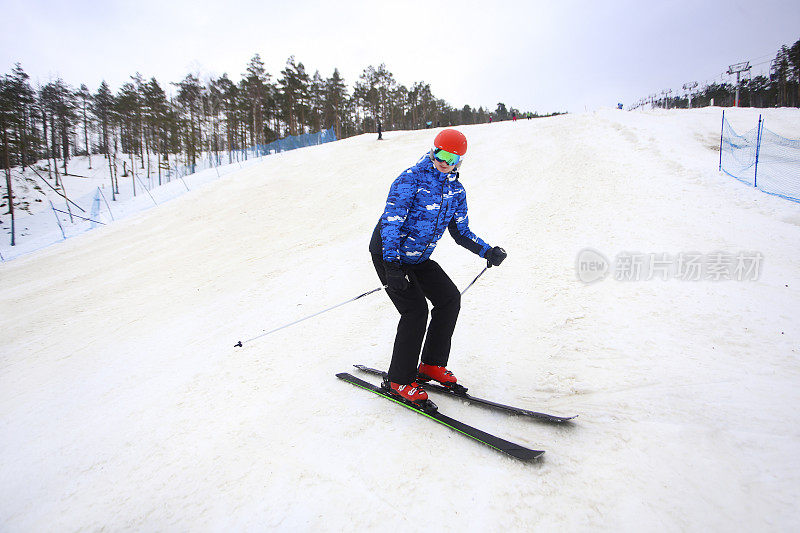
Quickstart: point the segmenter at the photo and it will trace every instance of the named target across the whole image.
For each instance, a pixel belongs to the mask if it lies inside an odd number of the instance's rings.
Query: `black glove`
[[[409,283],[404,272],[399,263],[384,262],[387,279],[387,284],[390,289],[397,291],[404,291],[409,287]]]
[[[493,266],[499,266],[507,256],[507,254],[503,248],[496,246],[487,251],[484,257],[487,261],[487,267],[490,268]]]

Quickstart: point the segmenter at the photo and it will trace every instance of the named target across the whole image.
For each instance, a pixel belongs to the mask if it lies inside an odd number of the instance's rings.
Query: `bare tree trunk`
[[[47,154],[48,138],[47,119],[47,115],[45,110],[42,111],[43,137],[44,137],[43,141],[44,141],[43,145],[45,149],[45,154],[48,161],[48,177],[52,180],[52,170],[49,163],[49,154]]]
[[[112,190],[112,200],[116,202],[116,195],[119,194],[119,189],[117,177],[116,166],[116,147],[117,149],[116,139],[114,139],[114,149],[113,156],[110,150],[111,149],[110,144],[107,136],[106,140],[107,144],[107,153],[109,165],[111,182]]]
[[[112,166],[112,161],[111,157],[107,157],[108,164],[109,168],[109,173],[110,181],[112,196],[112,201],[116,201],[116,195],[114,187],[114,176]]]
[[[57,157],[58,153],[56,137],[56,130],[52,114],[50,117],[51,121],[50,124],[51,128],[51,154],[53,159],[53,163],[52,167],[55,173],[55,186],[59,188],[59,179],[60,177],[57,164]]]
[[[62,127],[62,146],[63,162],[64,174],[67,175],[68,173],[67,165],[69,157],[69,140],[67,128],[65,124]]]
[[[258,137],[258,125],[257,108],[257,104],[254,100],[252,108],[253,124],[251,140],[254,146],[258,144],[257,135]]]
[[[5,157],[5,168],[7,192],[9,209],[9,213],[11,216],[11,246],[15,246],[15,215],[13,205],[13,193],[11,179],[11,169],[9,157],[9,147],[6,129],[4,123],[2,126]]]
[[[23,174],[27,165],[27,160],[28,156],[27,149],[27,137],[28,115],[27,108],[23,108],[23,123],[22,127],[21,144],[22,169]]]
[[[66,201],[66,205],[68,213],[70,217],[70,223],[74,223],[73,215],[72,215],[70,206],[70,202],[66,192],[64,184],[65,180],[61,179],[61,186],[62,192]]]
[[[83,115],[84,113],[84,134],[85,142],[87,153],[89,168],[90,171],[92,169],[91,164],[91,148],[89,144],[88,135],[88,121],[86,111],[86,104],[84,101]]]
[[[196,144],[197,140],[195,136],[195,128],[194,115],[193,110],[190,110],[190,145],[188,146],[187,163],[193,173],[196,162]]]
[[[136,189],[135,174],[134,153],[130,153],[131,167],[131,173],[133,188],[133,192],[134,198],[136,195]]]

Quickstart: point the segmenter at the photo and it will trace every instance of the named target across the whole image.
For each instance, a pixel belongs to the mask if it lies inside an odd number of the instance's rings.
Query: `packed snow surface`
[[[460,177],[468,192],[471,230],[510,254],[502,266],[488,270],[464,297],[449,366],[473,394],[535,410],[581,416],[570,426],[554,426],[490,411],[448,397],[434,397],[442,412],[512,441],[548,451],[540,462],[524,464],[333,377],[354,363],[387,368],[397,320],[397,312],[382,291],[235,349],[234,344],[379,286],[366,246],[393,179],[429,149],[434,131],[386,132],[381,142],[368,135],[262,158],[163,205],[0,264],[0,531],[135,530],[360,530],[383,528],[564,531],[577,530],[790,530],[800,525],[800,353],[800,205],[764,194],[718,172],[720,108],[685,111],[612,111],[462,127],[470,142]],[[757,279],[686,280],[655,275],[622,282],[615,271],[593,284],[578,280],[576,257],[587,248],[617,264],[621,256],[676,258],[681,254],[761,254]],[[469,284],[485,263],[445,236],[433,256],[461,288]],[[772,132],[800,139],[799,110],[762,110]],[[759,111],[742,109],[726,113],[737,132],[755,127]]]

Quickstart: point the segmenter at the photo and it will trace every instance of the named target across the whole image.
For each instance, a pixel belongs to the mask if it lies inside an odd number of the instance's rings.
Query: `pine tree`
[[[309,127],[312,132],[320,131],[322,127],[324,111],[325,89],[325,82],[317,69],[314,74],[311,80],[310,91],[310,115],[308,123]]]
[[[89,140],[89,135],[88,133],[90,125],[90,120],[88,111],[90,106],[91,99],[91,95],[86,85],[82,83],[77,95],[80,100],[80,110],[83,123],[84,139],[88,161],[88,168],[92,170],[91,161],[91,146]]]
[[[154,76],[149,82],[145,83],[142,89],[142,93],[144,104],[148,111],[146,118],[146,128],[149,132],[148,136],[152,150],[156,154],[158,174],[158,182],[160,186],[162,182],[162,176],[161,172],[162,168],[161,159],[167,156],[169,105],[164,91]]]
[[[221,129],[224,101],[222,93],[216,79],[210,79],[207,87],[206,96],[208,107],[207,114],[211,124],[211,131],[209,141],[209,149],[214,152],[215,160],[214,166],[218,165],[219,157],[219,151],[224,148],[220,130]]]
[[[100,122],[101,130],[101,153],[109,157],[109,143],[110,131],[112,124],[112,117],[114,105],[114,98],[106,82],[103,80],[100,86],[92,101],[91,109]]]
[[[470,124],[474,123],[474,117],[473,112],[469,105],[465,105],[461,111],[461,115],[460,120],[462,124]]]
[[[149,175],[149,153],[147,139],[147,131],[145,127],[145,122],[150,111],[144,98],[145,88],[145,83],[141,74],[137,72],[131,78],[136,90],[136,104],[134,115],[134,130],[135,140],[134,145],[136,149],[135,154],[138,154],[140,158],[140,168],[144,169],[145,155],[148,159],[148,177]]]
[[[176,84],[178,87],[177,101],[184,111],[185,114],[188,110],[189,118],[188,127],[185,132],[186,150],[187,160],[193,172],[199,152],[201,135],[200,126],[200,108],[202,89],[198,77],[188,74],[180,83]]]
[[[252,145],[265,144],[264,126],[265,120],[264,111],[265,107],[264,104],[268,96],[269,75],[264,68],[264,64],[260,57],[260,55],[256,53],[251,59],[243,79],[246,92],[250,107],[250,124],[252,125],[251,136],[251,141]]]
[[[70,158],[70,132],[77,118],[75,111],[76,107],[75,97],[74,93],[71,89],[62,79],[58,78],[53,84],[54,90],[54,114],[56,121],[57,130],[60,137],[60,149],[63,163],[64,175],[68,174],[68,169],[67,165]]]
[[[509,114],[505,104],[501,102],[497,104],[495,112],[495,116],[496,120],[501,121],[508,120]]]
[[[220,95],[221,101],[221,111],[224,116],[225,143],[229,154],[228,161],[232,162],[231,151],[238,147],[236,133],[239,122],[239,115],[238,111],[239,103],[239,88],[228,78],[227,74],[223,74],[220,78],[211,82]]]
[[[793,82],[796,86],[796,93],[795,106],[800,108],[800,40],[798,40],[787,50],[787,56],[791,69],[792,76],[791,77]]]
[[[42,116],[44,132],[44,141],[46,154],[48,161],[48,170],[50,177],[55,173],[55,187],[60,187],[60,177],[58,169],[57,160],[58,151],[56,147],[57,145],[57,132],[55,124],[55,110],[57,106],[57,89],[53,83],[49,83],[39,90],[39,106]],[[50,132],[49,143],[49,147],[47,134],[48,130]],[[52,165],[49,161],[52,156]]]
[[[418,127],[423,126],[434,120],[435,106],[435,98],[432,94],[430,84],[421,81],[415,83],[412,89],[414,104],[414,122]]]
[[[10,154],[11,148],[8,134],[14,114],[14,102],[15,98],[13,92],[12,83],[7,75],[0,79],[0,132],[2,135],[3,163],[6,185],[6,200],[8,204],[8,213],[11,218],[11,246],[15,246],[15,224],[14,201],[13,190],[11,178],[11,161]]]
[[[771,73],[770,77],[772,82],[777,84],[778,92],[778,106],[784,106],[788,104],[788,90],[787,83],[790,75],[788,49],[786,46],[782,46],[772,63],[771,68]]]
[[[138,90],[134,83],[126,82],[121,87],[115,99],[115,110],[119,121],[120,133],[121,150],[123,154],[127,153],[130,160],[131,179],[133,195],[136,196],[136,185],[135,166],[133,158],[138,153],[139,135],[139,126],[138,115],[140,111],[140,99]],[[123,178],[127,175],[126,168],[126,164],[123,167]]]
[[[7,77],[12,100],[11,105],[12,114],[11,122],[14,138],[11,161],[22,166],[23,171],[30,161],[35,161],[35,138],[29,135],[29,123],[33,118],[33,111],[35,103],[35,93],[28,81],[29,77],[18,62],[13,69],[11,75]]]
[[[390,96],[392,111],[390,116],[394,117],[388,127],[393,128],[409,129],[413,127],[409,122],[409,111],[408,98],[409,92],[405,85],[400,84],[393,89]]]
[[[325,119],[327,127],[333,127],[337,139],[342,139],[342,119],[346,112],[346,105],[348,98],[347,89],[345,84],[339,73],[338,69],[334,69],[332,76],[326,80],[325,87]]]
[[[755,107],[765,107],[765,96],[769,98],[769,81],[765,76],[759,75],[749,81],[748,86],[750,90],[751,98],[751,105]]]
[[[59,174],[57,160],[61,154],[63,164],[64,174],[68,174],[68,163],[70,155],[70,132],[76,118],[74,96],[72,90],[59,78],[52,82],[48,83],[41,89],[39,98],[44,122],[50,121],[50,144],[53,161],[52,168],[55,174],[55,187],[61,187],[63,195],[67,201],[67,210],[72,219],[71,209],[63,180],[59,180]]]
[[[284,119],[288,126],[290,135],[298,135],[303,126],[307,112],[307,102],[309,90],[309,78],[302,63],[295,63],[295,56],[290,56],[286,63],[286,67],[281,72],[282,77],[278,82],[281,104],[284,114]]]
[[[100,122],[101,130],[101,151],[106,157],[109,168],[109,177],[111,185],[112,201],[116,201],[116,196],[119,192],[118,182],[116,178],[116,150],[112,150],[112,139],[116,122],[115,103],[114,97],[105,81],[102,81],[100,86],[93,99],[92,106],[92,111]]]
[[[296,67],[295,77],[298,84],[297,89],[298,99],[297,103],[298,121],[298,130],[296,134],[301,134],[305,133],[305,128],[308,123],[308,118],[310,114],[311,79],[306,70],[304,65],[301,61]]]
[[[374,130],[375,125],[380,115],[380,105],[378,88],[379,82],[379,76],[374,67],[371,65],[364,69],[354,87],[353,96],[363,116],[363,120],[362,125],[363,131]]]

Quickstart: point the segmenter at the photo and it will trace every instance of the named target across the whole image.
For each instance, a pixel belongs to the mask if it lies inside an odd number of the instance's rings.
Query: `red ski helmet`
[[[454,129],[444,129],[434,138],[434,147],[460,156],[464,156],[467,150],[467,139],[462,133]]]

